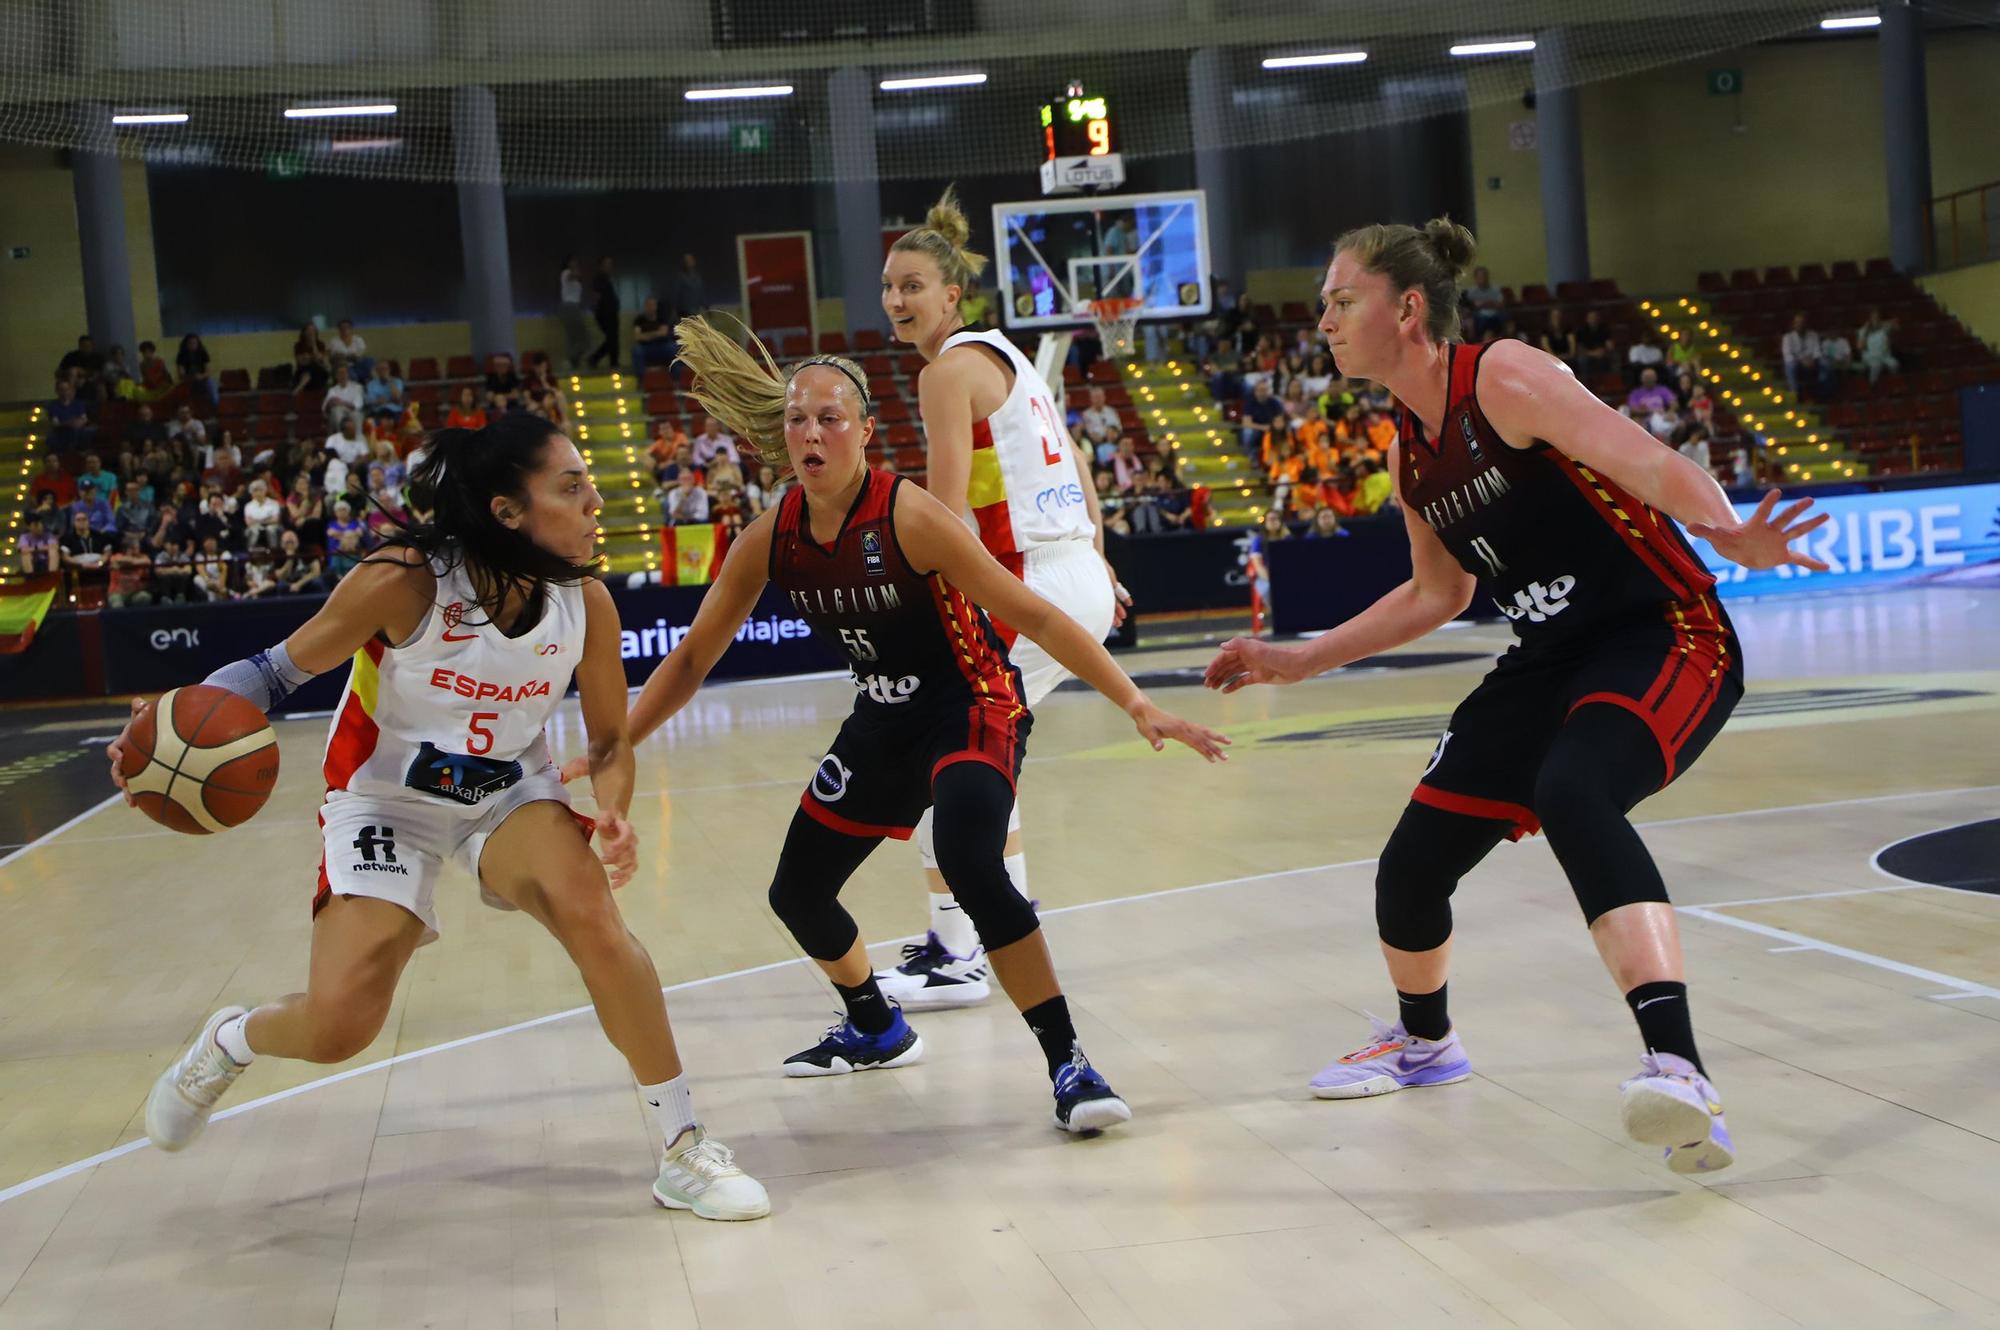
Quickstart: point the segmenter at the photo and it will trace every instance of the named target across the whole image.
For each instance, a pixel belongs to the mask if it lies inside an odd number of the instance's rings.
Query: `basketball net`
[[[1100,336],[1103,353],[1108,356],[1127,356],[1133,353],[1135,344],[1134,335],[1138,312],[1143,302],[1130,296],[1088,300],[1090,317]]]

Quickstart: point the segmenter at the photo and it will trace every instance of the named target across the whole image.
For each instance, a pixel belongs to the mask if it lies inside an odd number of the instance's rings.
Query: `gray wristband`
[[[294,665],[284,644],[280,644],[247,658],[222,667],[202,681],[206,684],[224,688],[245,698],[267,714],[293,692],[314,676]]]

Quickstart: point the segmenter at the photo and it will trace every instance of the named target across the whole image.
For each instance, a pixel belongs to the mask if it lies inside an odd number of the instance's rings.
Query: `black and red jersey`
[[[1450,377],[1442,431],[1429,439],[1413,413],[1399,406],[1400,482],[1405,505],[1434,531],[1462,568],[1480,578],[1524,645],[1558,645],[1598,629],[1669,617],[1717,634],[1729,632],[1709,574],[1674,523],[1603,476],[1540,440],[1527,450],[1508,446],[1484,415],[1477,398],[1477,376],[1485,347],[1452,343],[1447,346]]]
[[[804,488],[795,486],[781,500],[771,545],[769,577],[819,636],[842,649],[851,667],[862,704],[885,707],[980,704],[1026,713],[1020,677],[988,615],[939,573],[918,571],[908,561],[895,534],[894,505],[901,477],[871,468],[832,544],[823,546],[812,538]]]

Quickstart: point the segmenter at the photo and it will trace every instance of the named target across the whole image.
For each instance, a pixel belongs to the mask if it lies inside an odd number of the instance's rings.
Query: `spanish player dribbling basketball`
[[[1322,289],[1324,333],[1342,374],[1383,382],[1400,404],[1389,466],[1411,546],[1412,578],[1324,636],[1298,646],[1236,638],[1208,666],[1207,684],[1230,692],[1250,683],[1291,683],[1421,637],[1461,614],[1483,577],[1518,638],[1457,710],[1377,863],[1377,933],[1398,997],[1401,1017],[1313,1078],[1318,1098],[1356,1098],[1465,1080],[1471,1065],[1445,1007],[1454,889],[1500,841],[1543,831],[1581,907],[1595,945],[1636,1020],[1645,1049],[1639,1072],[1621,1085],[1621,1114],[1629,1136],[1659,1148],[1673,1172],[1705,1173],[1729,1166],[1736,1151],[1694,1040],[1676,918],[1658,869],[1627,816],[1636,804],[1687,770],[1721,729],[1743,691],[1742,650],[1708,574],[1671,518],[1744,567],[1826,566],[1787,547],[1827,519],[1797,520],[1812,503],[1801,499],[1774,516],[1775,489],[1749,518],[1739,518],[1712,476],[1600,401],[1557,359],[1513,339],[1475,346],[1457,341],[1458,278],[1474,252],[1472,234],[1443,218],[1424,226],[1368,225],[1340,237]]]
[[[529,914],[561,943],[577,966],[607,1037],[626,1057],[666,1148],[653,1199],[708,1219],[749,1220],[769,1214],[768,1195],[698,1123],[651,957],[625,926],[611,893],[636,871],[637,838],[626,816],[635,778],[616,608],[592,568],[599,497],[577,448],[551,421],[513,413],[480,430],[439,430],[412,480],[435,504],[432,521],[402,528],[344,579],[315,616],[282,643],[209,677],[267,712],[313,676],[353,663],[325,752],[324,855],[315,896],[307,988],[254,1008],[226,1007],[211,1016],[191,1047],[161,1074],[145,1106],[148,1137],[163,1150],[182,1150],[200,1134],[219,1098],[258,1056],[336,1063],[358,1054],[377,1037],[410,956],[438,935],[434,896],[446,862],[457,862],[475,877],[486,904]],[[543,731],[573,679],[579,687],[598,820],[573,814]],[[111,752],[115,776],[124,736]],[[589,849],[594,829],[604,858]]]
[[[895,240],[883,270],[882,303],[899,341],[915,346],[927,362],[918,379],[919,407],[927,439],[926,488],[932,496],[973,525],[986,548],[1004,566],[1101,642],[1124,616],[1124,593],[1104,556],[1101,513],[1089,468],[1065,430],[1063,413],[1032,363],[998,330],[967,328],[959,307],[987,261],[966,249],[969,225],[949,188],[918,227]],[[885,993],[910,1009],[971,1006],[990,996],[989,967],[980,937],[938,870],[932,814],[926,811],[914,836],[930,894],[930,928],[924,942],[906,947],[903,963],[876,976]],[[1046,649],[995,622],[1023,679],[1027,705],[1035,708],[1069,673]],[[1029,898],[1018,801],[1010,812],[1004,856],[1010,879],[1023,898]]]

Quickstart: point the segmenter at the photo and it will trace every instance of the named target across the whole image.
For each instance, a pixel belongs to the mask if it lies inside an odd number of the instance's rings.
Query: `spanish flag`
[[[729,536],[726,528],[719,524],[668,526],[662,532],[663,580],[679,585],[703,585],[713,582],[728,548]]]

